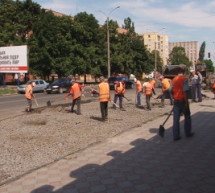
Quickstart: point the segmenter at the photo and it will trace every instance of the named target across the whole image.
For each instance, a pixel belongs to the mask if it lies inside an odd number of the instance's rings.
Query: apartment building
[[[168,36],[166,35],[161,34],[154,32],[150,33],[148,33],[140,34],[138,35],[144,43],[145,46],[147,47],[148,51],[153,52],[151,51],[156,50],[158,51],[163,62],[163,65],[167,65],[167,62],[169,54],[168,43]]]
[[[194,67],[198,60],[199,56],[199,42],[197,41],[192,41],[188,42],[169,42],[169,53],[171,53],[174,47],[183,47],[185,49],[186,55],[189,59],[192,62],[193,66]]]

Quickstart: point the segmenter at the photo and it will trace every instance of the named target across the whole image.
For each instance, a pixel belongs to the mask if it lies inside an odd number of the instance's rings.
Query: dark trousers
[[[74,107],[77,102],[77,114],[81,114],[81,110],[80,105],[81,101],[81,97],[77,97],[79,98],[74,99],[72,103],[71,112],[75,111],[74,110]]]
[[[201,84],[197,84],[197,92],[198,102],[202,102],[202,98],[201,89]]]
[[[180,137],[180,125],[179,120],[180,122],[180,117],[181,113],[183,113],[185,118],[184,123],[184,127],[185,135],[188,136],[191,134],[191,121],[190,110],[189,108],[185,108],[185,102],[183,101],[174,100],[173,117],[173,135],[174,139],[178,139],[176,138]]]
[[[196,101],[196,95],[197,85],[196,84],[192,84],[192,100],[195,101]]]
[[[154,95],[156,95],[155,88],[152,88],[152,91]]]
[[[103,121],[107,120],[108,116],[108,102],[100,102],[100,106],[102,118]]]
[[[117,95],[115,94],[114,98],[114,102],[115,104],[113,104],[113,108],[117,108],[116,107],[115,103],[116,104],[118,97],[119,99],[119,107],[122,108],[122,102],[123,98],[122,95]]]
[[[165,102],[164,101],[167,95],[168,96],[169,95],[170,100],[170,104],[173,105],[173,97],[171,92],[169,88],[168,90],[164,91],[163,96],[162,94],[161,102]]]
[[[151,98],[151,93],[150,95],[146,95],[146,99],[147,109],[151,110],[150,100]]]

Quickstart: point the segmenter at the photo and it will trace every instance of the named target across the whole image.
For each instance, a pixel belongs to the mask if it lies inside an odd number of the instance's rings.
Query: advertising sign
[[[27,73],[28,71],[28,55],[27,46],[25,45],[21,46],[4,47],[0,47],[0,73]]]

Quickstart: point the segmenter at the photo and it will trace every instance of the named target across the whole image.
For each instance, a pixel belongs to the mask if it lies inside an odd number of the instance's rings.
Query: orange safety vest
[[[154,79],[153,79],[151,82],[152,87],[154,90],[156,82]]]
[[[162,91],[165,91],[169,89],[170,87],[170,79],[164,78],[162,81]]]
[[[136,82],[136,92],[138,93],[143,91],[143,88],[141,83],[138,79]]]
[[[125,86],[121,83],[123,82],[117,82],[119,83],[115,84],[115,93],[116,95],[120,95],[125,93]]]
[[[25,96],[27,99],[32,99],[32,96],[33,88],[31,84],[30,84],[26,87]]]
[[[101,82],[98,86],[99,86],[99,96],[100,102],[108,102],[110,98],[110,95],[109,84],[105,82]]]
[[[213,88],[215,89],[215,80],[214,83],[212,87]]]
[[[78,83],[74,83],[74,84],[71,88],[71,92],[73,95],[72,100],[74,100],[81,96],[81,94],[80,87]]]
[[[151,95],[152,93],[152,87],[151,83],[147,82],[146,81],[145,91],[145,95]]]
[[[187,78],[183,75],[178,75],[180,76],[176,76],[173,80],[173,97],[175,100],[184,101],[184,83]]]

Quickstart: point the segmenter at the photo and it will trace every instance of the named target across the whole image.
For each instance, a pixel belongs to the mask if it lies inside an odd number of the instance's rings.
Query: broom
[[[164,137],[165,130],[164,126],[166,122],[167,122],[173,111],[173,107],[172,109],[165,120],[162,125],[160,125],[158,133],[161,137]]]

